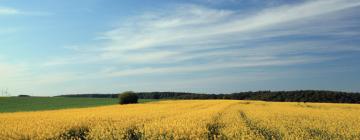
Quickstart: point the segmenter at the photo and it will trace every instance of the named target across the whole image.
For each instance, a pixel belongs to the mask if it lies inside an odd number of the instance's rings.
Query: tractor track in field
[[[261,126],[257,123],[250,119],[245,113],[246,112],[240,111],[240,116],[245,123],[246,126],[252,131],[263,136],[266,140],[281,140],[282,138],[281,134],[279,132],[271,130],[268,128],[263,127]]]

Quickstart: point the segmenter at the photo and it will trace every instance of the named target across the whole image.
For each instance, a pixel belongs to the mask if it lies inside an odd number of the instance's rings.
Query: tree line
[[[207,94],[199,93],[177,92],[136,92],[137,96],[141,99],[222,99],[245,100],[256,100],[266,101],[289,102],[313,102],[336,103],[360,103],[360,93],[352,93],[336,91],[314,90],[307,90],[285,91],[273,91],[267,90],[265,91],[255,91],[241,92],[229,94]],[[79,97],[100,98],[118,98],[118,94],[71,94],[69,95],[61,95],[58,97]]]

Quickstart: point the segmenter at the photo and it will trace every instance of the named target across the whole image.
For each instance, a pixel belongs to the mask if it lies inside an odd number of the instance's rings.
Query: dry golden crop
[[[96,140],[105,139],[202,139],[309,139],[360,139],[360,105],[342,104],[288,103],[265,102],[255,101],[213,100],[189,100],[187,101],[163,101],[144,104],[122,105],[117,105],[79,109],[69,109],[50,111],[27,112],[11,113],[0,113],[0,139],[41,139],[92,139]]]

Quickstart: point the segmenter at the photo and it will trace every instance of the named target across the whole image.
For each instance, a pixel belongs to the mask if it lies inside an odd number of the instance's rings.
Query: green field
[[[0,112],[10,112],[29,111],[50,110],[60,109],[71,108],[78,108],[89,107],[118,104],[118,99],[116,98],[77,98],[55,97],[0,97]],[[152,99],[140,99],[139,102],[142,103],[153,101],[156,101]]]

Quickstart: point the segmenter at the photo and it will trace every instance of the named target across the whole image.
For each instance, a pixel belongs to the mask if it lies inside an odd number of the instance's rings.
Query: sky
[[[25,94],[41,96],[50,96],[62,94],[93,93],[115,93],[125,91],[176,91],[206,93],[226,93],[263,90],[295,90],[306,89],[360,92],[360,0],[196,0],[63,0],[59,1],[49,0],[0,0],[0,90],[7,90],[12,95]]]

